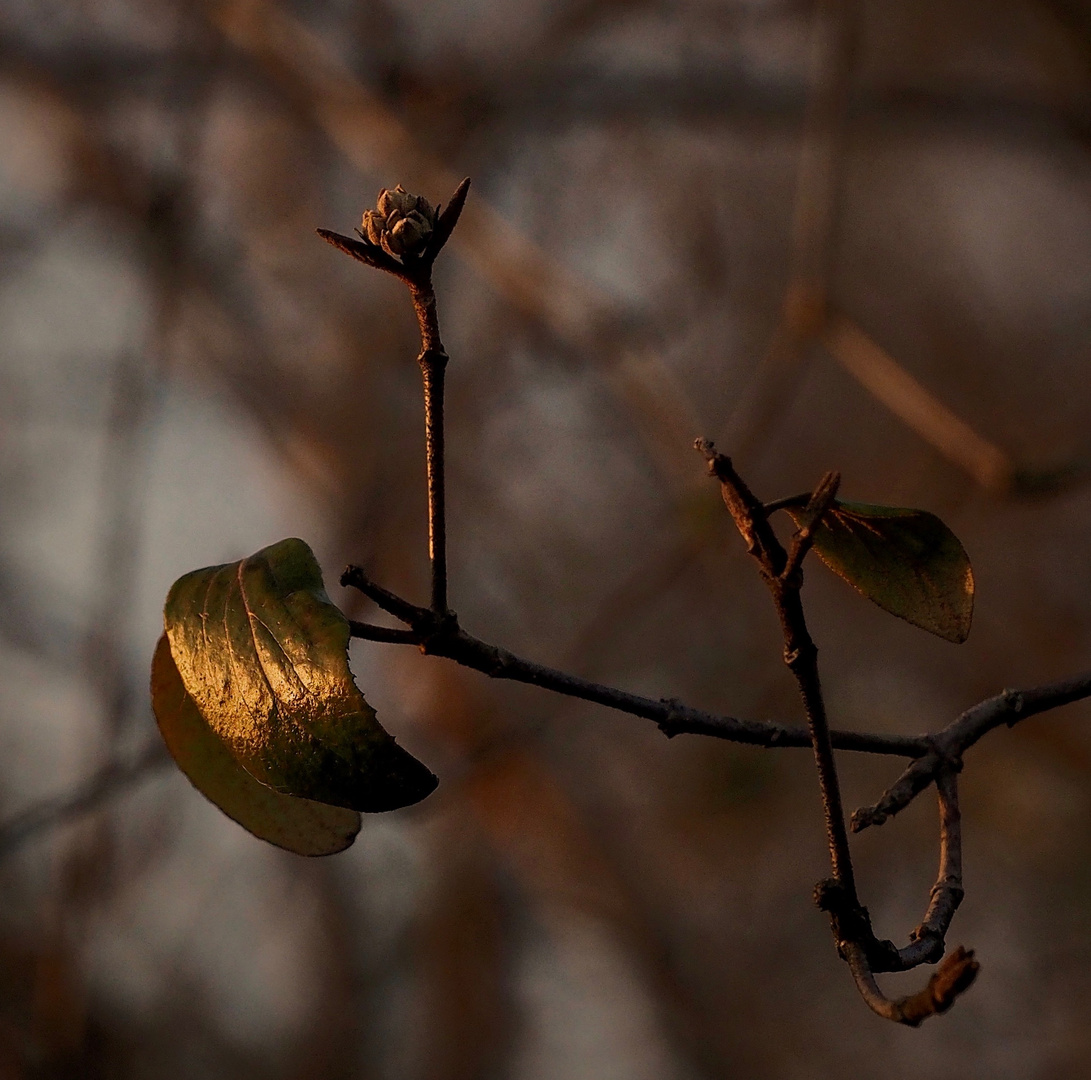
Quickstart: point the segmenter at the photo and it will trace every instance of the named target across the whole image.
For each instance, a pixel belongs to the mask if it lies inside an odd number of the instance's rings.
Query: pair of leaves
[[[157,648],[152,673],[153,706],[161,732],[178,765],[196,787],[227,814],[257,836],[303,855],[330,854],[349,846],[361,826],[359,813],[391,810],[419,801],[436,788],[436,776],[398,745],[382,727],[353,680],[347,657],[349,622],[326,596],[318,563],[306,543],[290,538],[236,563],[202,569],[181,577],[170,590],[165,607],[165,633]]]
[[[971,626],[975,583],[967,553],[950,529],[935,515],[919,510],[851,503],[833,502],[814,534],[813,550],[828,567],[882,609],[955,644],[966,640]],[[797,524],[802,524],[802,507],[787,507]]]

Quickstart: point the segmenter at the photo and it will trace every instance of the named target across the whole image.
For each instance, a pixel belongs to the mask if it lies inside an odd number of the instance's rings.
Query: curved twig
[[[960,947],[944,960],[923,990],[900,999],[888,999],[876,982],[869,964],[865,947],[857,942],[844,942],[842,950],[860,994],[867,1005],[879,1016],[914,1028],[930,1016],[946,1012],[960,995],[972,984],[979,970],[973,951]]]
[[[898,779],[875,804],[858,809],[852,816],[852,828],[855,833],[874,825],[880,825],[903,809],[945,769],[960,770],[963,753],[988,732],[1002,725],[1012,726],[1029,717],[1091,696],[1091,671],[1081,675],[1023,690],[1008,689],[968,709],[947,727],[930,737],[930,750],[909,765]]]
[[[950,769],[939,772],[936,779],[940,821],[940,849],[939,868],[936,881],[931,891],[931,899],[922,922],[913,932],[911,945],[899,950],[899,957],[906,970],[924,963],[934,963],[942,956],[945,949],[945,937],[955,913],[963,899],[961,821],[957,787],[957,774]]]
[[[868,938],[865,946],[871,972],[906,971],[926,963],[936,963],[943,957],[946,947],[946,935],[954,915],[963,900],[961,822],[957,786],[957,774],[950,769],[939,772],[936,782],[940,823],[939,866],[936,880],[931,890],[929,904],[921,923],[911,932],[909,945],[899,949],[891,942]]]

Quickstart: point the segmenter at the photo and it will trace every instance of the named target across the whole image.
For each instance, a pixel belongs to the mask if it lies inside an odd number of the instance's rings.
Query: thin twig
[[[411,295],[420,326],[423,349],[418,358],[422,375],[425,423],[429,528],[429,553],[432,577],[431,608],[438,616],[448,612],[447,588],[445,493],[444,394],[445,373],[448,357],[440,339],[435,294],[429,278],[425,283],[411,285]]]
[[[940,855],[937,879],[932,889],[929,906],[921,923],[913,932],[911,945],[899,950],[899,956],[906,969],[922,963],[936,962],[944,951],[944,941],[954,915],[963,900],[961,822],[957,785],[957,774],[950,769],[939,772],[936,782],[940,821]]]
[[[431,609],[416,606],[372,582],[360,567],[351,566],[342,574],[341,583],[358,589],[384,609],[412,628],[397,638],[375,634],[380,629],[363,623],[349,623],[354,637],[417,645],[426,654],[444,657],[490,676],[529,684],[655,721],[669,738],[679,734],[698,734],[761,747],[807,747],[812,745],[806,728],[763,721],[744,720],[695,709],[674,699],[652,699],[633,694],[529,661],[465,633],[452,616],[440,621]],[[837,749],[913,758],[928,751],[928,742],[925,736],[901,736],[833,731],[830,738]]]
[[[796,508],[802,509],[806,507],[812,497],[811,493],[807,492],[770,501],[763,504],[765,514],[770,517],[775,511]]]
[[[360,567],[349,565],[343,572],[339,581],[342,586],[355,588],[374,602],[379,608],[408,625],[412,625],[419,617],[419,613],[424,610],[384,588],[371,580]]]
[[[719,480],[724,501],[771,594],[783,632],[785,662],[797,680],[804,703],[818,773],[834,882],[841,898],[836,907],[829,908],[836,924],[842,915],[858,911],[859,907],[832,745],[817,666],[817,649],[808,631],[800,595],[802,583],[801,562],[812,541],[814,529],[835,497],[840,477],[835,473],[826,474],[804,511],[804,523],[795,535],[790,552],[786,552],[769,523],[765,508],[738,475],[729,458],[717,452],[711,442],[699,439],[694,447],[706,458],[710,474]]]
[[[356,241],[326,229],[317,229],[318,234],[333,246],[367,265],[386,271],[408,285],[421,336],[421,350],[418,360],[422,375],[424,404],[429,531],[429,557],[431,568],[431,609],[438,617],[448,614],[445,497],[444,380],[449,357],[441,341],[436,296],[432,281],[432,265],[451,235],[461,215],[470,186],[470,178],[465,178],[460,183],[446,206],[438,212],[433,231],[422,251],[396,259],[362,235]]]
[[[946,1012],[975,979],[979,968],[972,951],[959,947],[943,961],[925,988],[915,994],[896,1000],[888,999],[878,986],[868,963],[866,949],[858,942],[845,942],[843,951],[858,990],[865,1003],[879,1016],[914,1028],[930,1016]]]
[[[848,963],[859,992],[867,1005],[881,1017],[914,1027],[930,1016],[945,1012],[975,980],[979,967],[972,951],[959,947],[943,961],[926,986],[919,992],[896,1000],[888,998],[878,986],[874,974],[879,971],[902,971],[940,960],[945,950],[945,937],[954,914],[963,899],[960,816],[956,772],[946,768],[936,777],[940,817],[940,858],[938,875],[924,919],[911,935],[911,943],[903,949],[895,949],[890,942],[879,942],[870,936],[870,925],[864,922],[869,935],[839,943],[840,951]]]
[[[802,516],[803,522],[794,535],[782,575],[786,580],[794,578],[813,542],[815,533],[825,512],[833,504],[840,482],[840,473],[828,472],[807,502]],[[763,508],[763,512],[769,512]]]
[[[384,627],[349,619],[350,636],[360,639],[384,643],[401,644],[418,644],[417,637],[412,631],[399,628]]]
[[[796,678],[805,706],[822,796],[826,829],[834,878],[842,887],[849,907],[859,907],[838,778],[820,681],[817,659],[818,651],[807,629],[800,593],[802,580],[796,553],[806,550],[812,532],[801,529],[780,579],[769,586],[781,620],[785,646],[784,661]],[[814,516],[811,521],[817,520],[835,496],[839,479],[836,474],[828,474],[808,509]]]
[[[915,796],[928,787],[944,768],[960,769],[963,753],[988,732],[1004,724],[1010,727],[1029,717],[1091,696],[1091,672],[1024,690],[1007,690],[970,708],[944,729],[929,737],[930,750],[907,767],[899,778],[875,804],[858,809],[852,816],[852,828],[855,833],[882,823],[908,806]]]
[[[872,939],[867,949],[867,961],[872,973],[906,971],[926,963],[935,963],[943,957],[946,947],[945,938],[954,915],[963,900],[961,822],[957,788],[957,774],[948,768],[937,776],[937,789],[940,825],[939,864],[936,881],[931,890],[929,903],[921,923],[911,932],[909,945],[899,949],[891,942]]]

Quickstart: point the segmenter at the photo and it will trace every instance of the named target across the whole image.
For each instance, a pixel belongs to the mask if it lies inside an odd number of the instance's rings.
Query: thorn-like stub
[[[854,833],[858,833],[870,827],[880,826],[887,820],[888,816],[885,812],[874,806],[858,808],[851,816],[851,829]]]

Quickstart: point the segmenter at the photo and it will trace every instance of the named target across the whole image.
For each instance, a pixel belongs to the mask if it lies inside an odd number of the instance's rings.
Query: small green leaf
[[[938,517],[925,511],[862,504],[835,502],[824,516],[814,538],[814,549],[825,564],[860,592],[886,611],[949,641],[961,644],[969,634],[973,610],[974,582],[969,558],[958,539]],[[789,506],[788,511],[799,525],[803,509]]]
[[[170,652],[168,638],[163,634],[157,646],[152,667],[152,703],[160,731],[174,760],[196,788],[231,818],[259,838],[300,855],[315,856],[334,854],[350,846],[360,829],[361,817],[356,811],[282,794],[260,783],[244,770],[201,716],[191,696],[186,691]]]
[[[166,633],[179,675],[201,716],[245,770],[262,783],[283,793],[364,812],[388,811],[417,802],[436,788],[436,777],[383,730],[354,681],[348,663],[349,622],[326,596],[319,567],[307,544],[290,538],[235,563],[198,570],[179,579],[168,594],[165,610]]]

